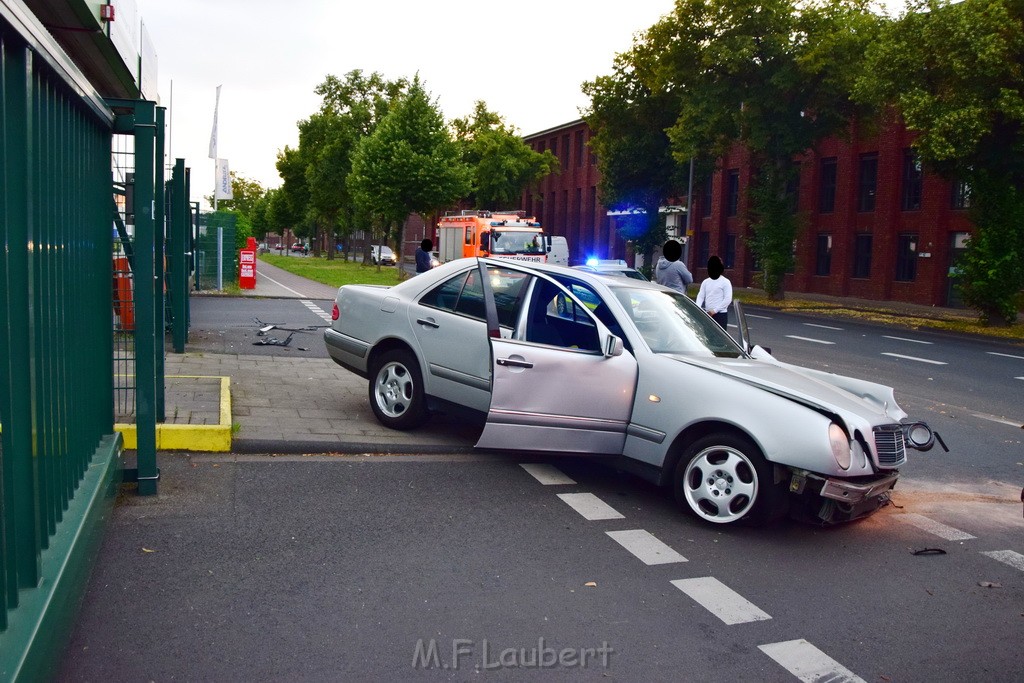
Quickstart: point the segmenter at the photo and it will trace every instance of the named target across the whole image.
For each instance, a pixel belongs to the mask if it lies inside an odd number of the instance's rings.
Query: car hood
[[[782,363],[772,358],[719,358],[709,359],[675,355],[675,359],[688,364],[698,366],[800,403],[824,413],[841,416],[847,423],[865,420],[874,425],[900,421],[908,415],[897,405],[892,387],[863,380]]]

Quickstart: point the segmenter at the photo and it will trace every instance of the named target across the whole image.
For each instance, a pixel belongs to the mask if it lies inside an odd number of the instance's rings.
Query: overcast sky
[[[172,158],[184,158],[191,169],[193,200],[212,193],[214,168],[208,154],[217,85],[222,85],[219,109],[218,155],[229,160],[231,170],[273,188],[281,184],[275,166],[277,151],[297,144],[297,122],[315,112],[321,102],[312,90],[330,73],[340,77],[351,70],[378,71],[390,79],[420,75],[447,120],[468,115],[478,99],[525,135],[579,119],[579,108],[588,104],[579,87],[582,82],[610,72],[614,55],[631,47],[633,34],[650,26],[672,9],[673,0],[518,0],[500,3],[481,0],[224,0],[137,0],[139,13],[157,51],[161,105],[170,107],[170,142]]]

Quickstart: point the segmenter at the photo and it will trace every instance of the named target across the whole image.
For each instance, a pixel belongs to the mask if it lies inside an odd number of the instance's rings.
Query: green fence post
[[[155,282],[153,303],[156,323],[155,356],[155,376],[156,420],[161,423],[166,421],[165,404],[165,371],[164,344],[166,323],[165,268],[166,241],[167,237],[166,222],[165,167],[164,162],[165,122],[166,108],[157,106],[155,113],[156,119],[155,137],[154,202],[154,258]]]
[[[172,336],[173,348],[176,353],[184,353],[187,340],[188,324],[188,303],[189,293],[188,282],[190,233],[188,215],[188,198],[186,194],[185,160],[180,158],[176,160],[172,175],[171,210],[171,283],[173,319]]]

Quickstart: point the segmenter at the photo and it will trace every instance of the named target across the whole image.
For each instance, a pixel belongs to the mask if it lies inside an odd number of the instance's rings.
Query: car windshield
[[[513,230],[493,230],[491,234],[490,250],[492,254],[545,254],[543,238],[539,233]]]
[[[701,311],[692,301],[682,294],[651,289],[616,287],[613,291],[632,319],[637,329],[653,352],[736,358],[744,355],[741,348],[717,323]]]

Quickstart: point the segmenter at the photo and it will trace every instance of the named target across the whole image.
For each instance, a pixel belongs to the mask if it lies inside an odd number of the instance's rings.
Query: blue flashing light
[[[586,261],[586,265],[591,266],[596,266],[600,264],[600,259],[599,259],[595,257],[589,257]]]

